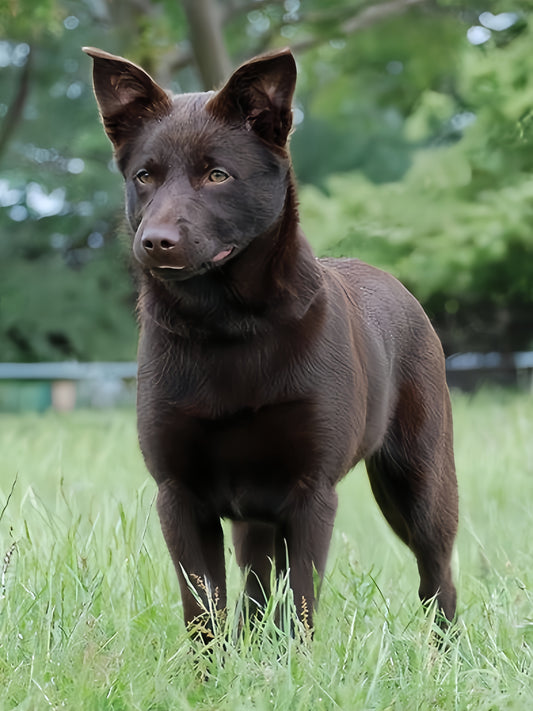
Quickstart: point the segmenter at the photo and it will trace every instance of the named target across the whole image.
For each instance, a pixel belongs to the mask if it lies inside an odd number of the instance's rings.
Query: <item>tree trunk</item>
[[[6,150],[9,143],[17,127],[21,121],[29,90],[32,59],[32,52],[30,52],[20,74],[18,86],[13,100],[9,106],[0,130],[0,159]]]
[[[187,17],[194,57],[199,71],[204,88],[208,90],[218,87],[231,71],[232,64],[226,49],[222,28],[222,19],[217,0],[182,0],[183,7]]]

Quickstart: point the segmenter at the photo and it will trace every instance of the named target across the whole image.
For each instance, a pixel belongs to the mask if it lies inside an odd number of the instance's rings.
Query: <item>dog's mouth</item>
[[[212,260],[212,262],[218,264],[224,261],[228,257],[231,255],[234,250],[234,246],[231,246],[227,248],[218,253]]]
[[[171,265],[171,264],[154,267],[150,270],[153,275],[164,280],[184,280],[204,273],[215,267],[219,267],[228,260],[235,250],[235,246],[230,246],[219,252],[210,260],[201,264],[198,268],[192,268],[187,266]]]

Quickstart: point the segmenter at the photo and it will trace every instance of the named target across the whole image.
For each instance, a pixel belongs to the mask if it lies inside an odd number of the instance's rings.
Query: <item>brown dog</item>
[[[260,606],[268,595],[271,559],[282,572],[288,556],[295,606],[311,625],[314,600],[313,567],[323,577],[337,504],[336,484],[361,458],[365,460],[374,495],[390,526],[415,554],[421,579],[419,593],[423,602],[435,597],[441,612],[451,620],[457,601],[449,564],[457,526],[457,492],[452,443],[452,421],[441,345],[420,305],[392,276],[354,259],[316,259],[300,227],[287,140],[291,126],[291,101],[296,79],[295,61],[288,49],[249,61],[237,70],[219,92],[170,96],[135,64],[96,49],[85,48],[94,61],[94,87],[102,118],[126,183],[126,213],[133,232],[133,252],[140,276],[139,317],[138,429],[142,453],[159,488],[158,507],[162,529],[180,581],[186,623],[203,613],[184,576],[184,571],[202,599],[211,590],[220,609],[227,605],[221,516],[232,519],[237,561],[247,574],[247,592]]]

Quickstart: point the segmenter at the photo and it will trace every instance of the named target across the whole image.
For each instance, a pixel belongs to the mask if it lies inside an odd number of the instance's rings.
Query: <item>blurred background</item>
[[[533,350],[533,5],[528,0],[53,0],[0,0],[0,363],[132,362],[136,351],[135,296],[128,265],[128,237],[122,222],[122,181],[112,162],[110,145],[101,128],[91,87],[91,62],[79,48],[91,44],[139,63],[165,87],[179,93],[217,87],[242,60],[281,46],[293,47],[299,71],[291,149],[300,190],[302,223],[318,255],[355,256],[394,273],[421,301],[439,332],[447,355],[460,352],[498,353],[498,363],[513,363],[511,353]],[[19,407],[20,397],[2,391],[0,408]],[[24,371],[6,369],[1,376],[11,381]],[[117,378],[109,377],[102,398],[109,397]],[[48,405],[52,394],[46,394],[40,408]]]

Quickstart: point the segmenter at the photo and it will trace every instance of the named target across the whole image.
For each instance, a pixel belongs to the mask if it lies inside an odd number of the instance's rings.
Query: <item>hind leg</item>
[[[451,559],[454,541],[457,529],[458,511],[457,485],[453,455],[449,406],[445,402],[445,417],[444,424],[435,420],[426,423],[424,428],[410,428],[399,420],[394,423],[381,449],[366,461],[366,465],[373,493],[385,517],[395,532],[409,547],[416,557],[420,578],[419,596],[423,602],[436,598],[439,609],[448,620],[453,620],[456,608],[456,591],[452,580]]]

